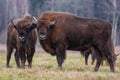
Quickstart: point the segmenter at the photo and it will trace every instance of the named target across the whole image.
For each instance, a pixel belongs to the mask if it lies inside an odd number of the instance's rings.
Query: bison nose
[[[23,37],[25,36],[19,36],[20,41],[22,41],[23,42],[25,38]]]
[[[47,33],[43,32],[40,32],[40,35],[45,35]]]
[[[24,38],[24,36],[19,36],[19,39],[23,40]]]
[[[41,40],[45,40],[46,39],[46,35],[44,34],[40,34],[39,39]]]

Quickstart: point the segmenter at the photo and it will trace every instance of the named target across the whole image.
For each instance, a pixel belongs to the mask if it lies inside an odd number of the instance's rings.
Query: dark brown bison
[[[6,55],[7,59],[6,57],[7,60],[6,67],[9,67],[9,63],[13,49],[16,49],[15,54],[14,54],[17,67],[18,67],[22,66],[20,67],[25,68],[26,57],[29,65],[27,66],[30,67],[32,66],[32,60],[35,50],[35,46],[37,38],[35,30],[36,26],[33,21],[32,16],[31,16],[28,14],[26,14],[23,18],[12,21],[14,20],[12,19],[10,24],[8,25],[7,36],[7,57]],[[21,66],[20,63],[19,58],[20,60],[21,58]]]
[[[107,59],[110,66],[110,69],[113,73],[114,71],[114,57],[112,49],[113,49],[112,44],[111,34],[112,32],[112,27],[110,23],[109,25],[109,22],[103,20],[95,19],[88,19],[80,18],[72,14],[64,12],[44,12],[44,13],[40,15],[40,16],[37,20],[37,24],[38,28],[37,29],[40,42],[44,50],[49,53],[53,55],[56,55],[57,60],[59,68],[63,69],[62,68],[62,64],[64,60],[66,57],[66,50],[69,50],[82,51],[82,52],[87,50],[93,47],[97,55],[98,55],[96,65],[94,69],[94,71],[98,71],[99,67],[101,63],[103,55]]]
[[[83,52],[81,52],[81,55],[85,57],[85,65],[88,65],[88,58],[91,54],[92,63],[91,61],[92,66],[93,64],[94,63],[96,58],[95,57],[95,52],[93,48],[91,48]]]
[[[91,64],[93,65],[95,61],[96,60],[98,55],[97,56],[97,52],[96,54],[93,48],[91,49],[86,50],[88,51],[82,52],[82,54],[85,58],[85,65],[88,65],[88,58],[91,54],[91,62],[92,60]],[[104,62],[105,58],[106,57],[102,58],[101,63],[103,66],[103,60]]]
[[[91,64],[93,65],[98,56],[96,52],[95,54],[94,48],[89,48],[91,49],[86,50],[88,51],[82,52],[82,54],[85,58],[85,64],[88,65],[88,58],[90,54],[91,56],[92,61]],[[114,61],[114,63],[117,58],[118,55],[119,57],[119,54],[114,53],[114,47],[113,45],[113,50],[112,48],[113,52],[112,50],[113,56],[114,60],[113,58]],[[103,64],[103,62],[106,61],[106,57],[103,57],[101,63],[102,66]]]

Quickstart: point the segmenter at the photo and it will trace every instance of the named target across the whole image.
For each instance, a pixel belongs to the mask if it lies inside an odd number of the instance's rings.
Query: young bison
[[[94,49],[95,48],[91,48],[85,51],[80,53],[85,57],[85,64],[88,65],[88,58],[91,53],[91,57],[92,61],[91,64],[93,65],[95,61],[95,59],[96,61],[99,56],[97,56],[97,54]],[[114,46],[112,42],[112,52],[114,64],[115,64],[115,62],[117,58],[118,55],[119,57],[119,54],[114,53],[115,51],[114,50]],[[101,65],[103,65],[103,63],[106,59],[107,58],[103,57],[102,56]]]
[[[7,54],[6,58],[7,60],[6,67],[9,67],[9,63],[13,49],[16,49],[15,54],[14,54],[17,67],[20,67],[25,68],[26,57],[28,62],[28,67],[31,68],[32,64],[32,60],[35,50],[35,46],[37,38],[36,33],[34,29],[36,28],[36,25],[32,22],[33,20],[32,16],[27,14],[28,15],[26,15],[21,19],[15,20],[13,21],[14,18],[12,19],[10,24],[8,25],[7,36]],[[21,60],[21,66],[20,63],[20,58]]]

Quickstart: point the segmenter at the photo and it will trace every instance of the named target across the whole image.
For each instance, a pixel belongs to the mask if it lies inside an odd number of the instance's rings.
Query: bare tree
[[[117,40],[117,29],[118,19],[117,10],[117,6],[116,2],[117,4],[116,0],[113,0],[113,10],[114,8],[113,15],[113,24],[112,22],[113,27],[112,32],[113,32],[113,36],[112,36],[114,40],[114,45],[117,45],[116,41],[117,42],[116,38]]]

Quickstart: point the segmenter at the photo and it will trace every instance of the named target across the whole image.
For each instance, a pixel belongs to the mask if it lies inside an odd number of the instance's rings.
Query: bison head
[[[52,20],[44,19],[38,19],[37,24],[37,30],[39,38],[39,40],[45,40],[47,38],[48,34],[48,32],[52,30],[55,26],[56,21],[56,17],[53,17]]]
[[[18,39],[20,43],[26,43],[29,39],[30,33],[35,27],[36,29],[36,24],[33,23],[32,20],[26,19],[22,19],[16,22],[18,23],[14,24],[13,19],[14,21],[14,17],[11,21],[12,24],[18,33]]]

